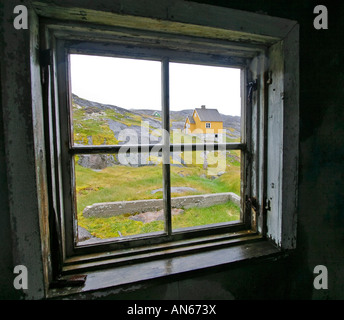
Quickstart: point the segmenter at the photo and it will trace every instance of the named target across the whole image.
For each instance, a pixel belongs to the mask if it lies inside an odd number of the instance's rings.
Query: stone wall
[[[163,199],[147,199],[149,200],[120,201],[114,202],[96,203],[85,208],[83,212],[84,217],[110,217],[125,214],[131,214],[152,211],[158,211],[163,209]],[[233,193],[229,192],[230,193],[219,193],[213,194],[195,195],[171,198],[171,204],[173,208],[182,208],[186,209],[194,207],[207,207],[228,202],[230,201],[240,205],[240,197]]]

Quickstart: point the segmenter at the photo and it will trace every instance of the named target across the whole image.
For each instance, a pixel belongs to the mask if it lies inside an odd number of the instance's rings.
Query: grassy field
[[[164,230],[164,221],[153,221],[148,223],[144,223],[140,221],[136,221],[129,219],[129,215],[120,215],[120,216],[105,218],[81,218],[80,225],[88,230],[93,235],[103,239],[118,237],[120,233],[123,236],[142,234]],[[183,213],[172,217],[172,225],[173,229],[199,226],[232,221],[235,221],[239,219],[239,208],[233,203],[228,202],[228,203],[205,208],[192,208],[187,210]]]
[[[95,171],[76,164],[76,181],[78,224],[89,231],[93,235],[100,238],[118,237],[120,232],[123,236],[163,230],[164,226],[163,221],[156,221],[145,223],[128,219],[129,215],[124,215],[108,218],[85,218],[82,213],[85,207],[94,203],[151,199],[162,198],[162,192],[151,193],[155,190],[163,187],[162,175],[162,165],[157,165],[137,167],[131,167],[119,165],[106,168],[100,171]],[[219,176],[208,176],[209,170],[204,169],[202,165],[190,165],[182,167],[171,166],[171,187],[181,187],[179,186],[194,188],[197,192],[172,193],[172,197],[177,196],[214,193],[233,192],[240,195],[240,163],[237,159],[236,151],[230,151],[226,158],[234,160],[231,162],[227,161],[226,170]],[[213,206],[208,208],[194,208],[185,210],[182,215],[172,216],[173,229],[196,226],[239,220],[240,209],[232,203],[227,203],[222,205]]]

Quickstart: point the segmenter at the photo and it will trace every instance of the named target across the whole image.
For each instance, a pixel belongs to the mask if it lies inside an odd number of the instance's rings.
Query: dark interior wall
[[[4,137],[3,133],[4,131],[2,110],[0,107],[0,178],[0,226],[1,230],[0,233],[0,298],[13,298],[17,295],[12,288],[13,263],[12,259],[11,248],[11,234],[10,219],[8,203],[7,176],[7,169],[5,160]],[[0,93],[0,102],[1,100],[1,91]]]
[[[314,15],[313,10],[319,2],[310,0],[297,1],[275,0],[236,1],[216,0],[200,0],[192,2],[206,3],[225,7],[269,14],[298,21],[300,25],[300,140],[298,229],[297,250],[287,259],[259,263],[252,265],[241,265],[234,268],[218,269],[191,275],[186,275],[163,282],[159,282],[145,289],[112,297],[118,299],[159,299],[163,298],[176,299],[256,299],[344,299],[344,249],[343,156],[344,127],[343,123],[344,79],[344,47],[342,43],[344,28],[344,2],[322,1],[321,4],[326,5],[329,12],[329,30],[316,30],[313,26]],[[6,189],[6,166],[4,162],[3,116],[0,111],[0,189],[0,227],[0,298],[12,297],[16,294],[11,287],[13,279],[13,265],[11,255],[10,215],[8,205],[8,195]],[[325,265],[328,270],[328,290],[315,290],[313,286],[314,270],[315,265]]]
[[[3,69],[0,63],[0,142],[0,299],[14,299],[19,297],[19,294],[13,288],[13,272],[12,243],[12,239],[9,207],[8,203],[9,197],[8,189],[7,170],[5,151],[4,123],[3,118],[2,101],[3,93],[1,89],[5,81],[3,78]],[[4,47],[3,30],[0,25],[0,56],[3,57],[4,51],[3,53]],[[0,2],[0,21],[4,18],[4,13],[2,4]]]

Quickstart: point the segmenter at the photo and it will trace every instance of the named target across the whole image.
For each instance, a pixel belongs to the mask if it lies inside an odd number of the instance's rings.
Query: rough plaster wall
[[[13,272],[14,265],[25,265],[28,270],[28,290],[15,291],[12,287],[11,293],[29,298],[43,297],[42,260],[39,222],[39,207],[36,188],[37,184],[35,169],[35,147],[33,137],[33,131],[30,60],[25,58],[30,56],[32,42],[30,36],[29,30],[16,30],[13,26],[13,1],[8,1],[1,8],[4,13],[4,19],[1,19],[1,49],[0,53],[1,73],[1,101],[4,138],[3,144],[5,148],[4,152],[7,178],[3,180],[7,185],[7,208],[5,225],[0,226],[5,229],[6,223],[10,222],[10,228],[6,228],[4,234],[10,231],[10,236],[5,241],[6,250],[0,254],[5,255],[10,247],[13,254],[3,257],[5,261],[12,260],[13,264],[7,267]],[[10,278],[13,283],[13,273]]]
[[[1,225],[0,239],[0,299],[13,299],[17,297],[16,293],[13,289],[13,263],[11,249],[12,251],[11,240],[11,232],[9,212],[8,202],[7,181],[7,173],[6,168],[4,142],[2,114],[2,110],[0,107],[0,178],[0,227]],[[0,102],[1,100],[1,91],[0,93]]]
[[[7,168],[5,158],[4,135],[3,115],[2,108],[2,92],[0,89],[0,226],[1,226],[0,239],[0,299],[13,299],[17,297],[17,293],[13,289],[13,265],[11,240],[11,231],[8,201],[7,176]],[[0,30],[0,48],[4,48],[3,29],[1,25]],[[2,6],[0,6],[0,21],[3,21],[3,16],[4,12]],[[0,88],[3,80],[0,77]],[[2,69],[0,65],[0,73],[2,76]]]

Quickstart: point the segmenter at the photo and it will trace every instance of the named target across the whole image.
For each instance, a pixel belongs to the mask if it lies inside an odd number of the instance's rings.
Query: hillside
[[[113,133],[117,141],[119,131],[126,128],[137,129],[138,126],[141,130],[141,121],[149,122],[150,130],[161,129],[161,117],[154,115],[155,111],[161,115],[161,110],[154,110],[142,109],[130,110],[115,106],[91,101],[81,98],[74,94],[72,96],[74,122],[78,124],[75,128],[75,132],[82,131],[86,133],[89,124],[89,134],[92,135],[91,124],[92,120],[100,125],[107,126]],[[235,139],[240,137],[240,117],[220,114],[224,120],[224,128],[228,130],[230,135]],[[188,110],[175,111],[171,111],[170,115],[171,123],[171,129],[183,129],[184,123],[187,116],[192,115],[193,109],[186,109]],[[83,143],[80,139],[77,143],[85,144],[85,140]],[[103,143],[95,143],[93,140],[93,144],[105,144]],[[78,130],[78,128],[83,128],[86,130]],[[121,144],[119,140],[117,144]]]
[[[73,116],[74,142],[77,145],[120,145],[129,143],[134,144],[140,143],[147,144],[153,144],[161,141],[162,120],[160,111],[147,109],[137,110],[129,110],[117,106],[90,101],[72,94]],[[84,155],[79,157],[78,163],[83,166],[95,169],[102,169],[108,166],[118,163],[114,155]],[[240,137],[240,117],[222,115],[227,135],[227,142],[237,141]],[[188,115],[192,115],[193,109],[178,111],[172,111],[170,115],[172,130],[183,129],[185,119]],[[178,138],[184,134],[180,131]],[[183,159],[179,159],[181,164]]]

